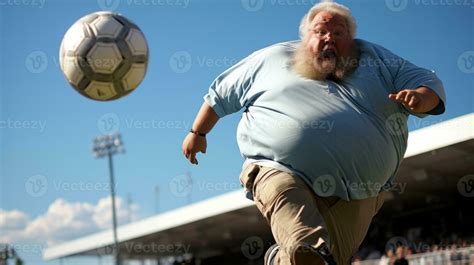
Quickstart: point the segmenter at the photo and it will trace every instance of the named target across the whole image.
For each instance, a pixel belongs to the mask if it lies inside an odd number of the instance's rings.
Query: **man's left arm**
[[[389,59],[391,63],[386,66],[391,74],[394,91],[388,95],[388,98],[401,104],[405,109],[409,113],[419,117],[424,117],[428,115],[438,115],[444,113],[445,109],[446,97],[442,82],[433,71],[419,67],[408,61],[394,54],[387,50],[384,50],[384,56]]]
[[[423,113],[436,115],[442,113],[444,109],[444,103],[439,97],[433,90],[425,86],[421,86],[415,89],[404,89],[399,92],[395,94],[389,94],[389,98],[402,104],[406,108],[410,110],[414,113]]]

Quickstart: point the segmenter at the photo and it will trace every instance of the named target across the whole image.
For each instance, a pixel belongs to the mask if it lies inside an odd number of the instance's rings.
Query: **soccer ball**
[[[109,12],[97,12],[84,16],[72,25],[66,33],[62,41],[60,51],[60,66],[68,82],[83,96],[100,101],[108,101],[118,99],[132,92],[144,78],[147,68],[149,52],[146,40],[141,30],[132,22],[120,14]]]

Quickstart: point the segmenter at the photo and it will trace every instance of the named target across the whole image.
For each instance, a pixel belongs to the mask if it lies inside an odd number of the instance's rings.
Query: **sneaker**
[[[330,252],[329,248],[324,244],[314,252],[320,255],[325,262],[325,265],[337,265],[333,256]],[[264,265],[275,265],[274,262],[278,253],[280,247],[276,244],[273,244],[266,252],[264,258]]]
[[[270,247],[266,252],[264,258],[264,265],[274,265],[274,262],[276,257],[279,250],[279,246],[276,244],[275,244],[271,246]]]
[[[294,260],[291,262],[299,263],[303,263],[308,262],[308,258],[307,254],[303,254],[308,251],[319,256],[324,263],[324,265],[336,265],[336,264],[335,260],[328,247],[324,244],[317,249],[316,249],[311,246],[303,247],[302,245],[300,250],[297,250],[297,252],[293,258]],[[311,260],[314,258],[310,258]]]
[[[318,254],[322,257],[327,265],[336,265],[336,264],[335,260],[333,256],[330,252],[329,248],[324,244],[319,248],[316,250]]]

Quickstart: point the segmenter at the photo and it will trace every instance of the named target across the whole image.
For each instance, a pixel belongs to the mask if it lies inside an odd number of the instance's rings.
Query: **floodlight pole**
[[[109,167],[110,177],[110,182],[111,186],[110,188],[112,204],[113,230],[114,243],[114,247],[115,259],[116,265],[120,265],[121,264],[120,259],[120,251],[118,242],[117,231],[117,223],[116,212],[115,191],[115,184],[114,177],[113,164],[112,153],[108,152]]]
[[[121,265],[120,251],[117,234],[117,220],[116,213],[115,190],[115,185],[113,165],[113,155],[123,151],[123,147],[120,134],[118,133],[112,135],[104,135],[96,137],[93,142],[94,143],[93,150],[94,155],[98,158],[104,157],[106,154],[108,158],[109,171],[110,175],[110,188],[112,204],[113,235],[114,243],[113,253],[115,257],[115,265]]]

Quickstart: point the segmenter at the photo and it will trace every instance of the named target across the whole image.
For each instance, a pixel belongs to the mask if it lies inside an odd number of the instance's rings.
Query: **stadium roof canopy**
[[[160,255],[165,256],[183,254],[182,249],[178,246],[191,246],[187,250],[204,258],[220,254],[224,251],[238,251],[245,240],[253,236],[258,236],[264,239],[271,239],[271,235],[268,227],[252,202],[244,197],[243,191],[234,191],[180,208],[118,227],[118,237],[121,247],[121,253],[124,258],[155,258]],[[398,173],[397,181],[408,183],[411,190],[416,192],[405,192],[402,197],[406,200],[416,201],[421,194],[441,191],[448,186],[455,186],[461,176],[474,173],[474,113],[472,113],[410,132],[405,158]],[[110,253],[110,248],[113,244],[113,233],[109,230],[80,238],[47,248],[43,254],[43,258],[47,260],[77,256],[95,256]],[[143,246],[154,246],[158,248],[162,247],[160,252],[148,250]],[[442,181],[433,181],[429,178],[441,178]]]

